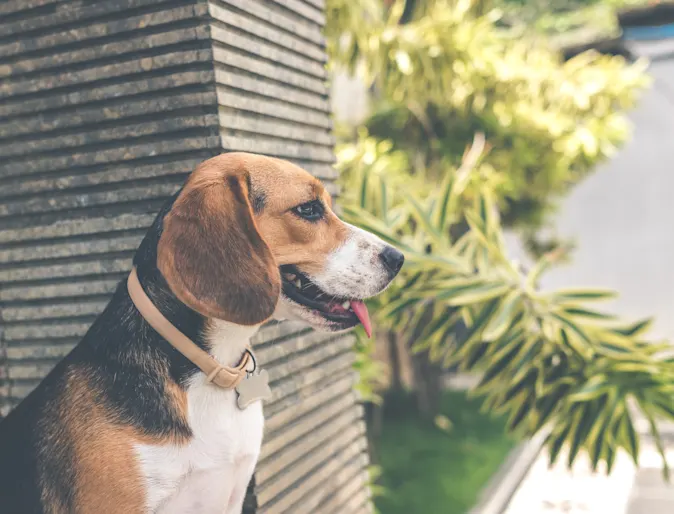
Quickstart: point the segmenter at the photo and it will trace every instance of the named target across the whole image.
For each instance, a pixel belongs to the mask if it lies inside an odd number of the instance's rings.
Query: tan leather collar
[[[129,275],[127,282],[128,291],[132,301],[145,320],[176,349],[205,373],[208,381],[226,389],[234,389],[247,375],[247,366],[253,357],[250,351],[246,350],[240,363],[235,368],[223,366],[175,327],[157,308],[146,294],[139,281],[135,266]]]

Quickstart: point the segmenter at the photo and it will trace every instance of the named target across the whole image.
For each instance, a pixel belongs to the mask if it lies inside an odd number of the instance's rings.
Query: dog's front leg
[[[257,456],[248,456],[239,459],[235,468],[235,475],[229,478],[235,483],[225,510],[223,514],[241,514],[246,493],[251,479],[254,472],[257,461]]]

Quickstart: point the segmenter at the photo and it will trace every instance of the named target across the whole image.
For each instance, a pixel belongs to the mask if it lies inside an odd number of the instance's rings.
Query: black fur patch
[[[258,214],[262,212],[265,206],[266,202],[266,196],[262,193],[253,194],[252,205],[254,213]]]
[[[153,330],[138,312],[130,299],[125,278],[119,285],[110,302],[75,349],[61,361],[34,391],[0,423],[0,512],[29,514],[45,512],[41,500],[41,484],[48,480],[52,490],[62,491],[59,501],[69,511],[73,509],[73,488],[76,464],[72,450],[67,447],[56,447],[53,436],[67,429],[58,425],[58,413],[51,407],[66,395],[65,377],[72,369],[85,370],[89,388],[96,396],[96,400],[115,416],[120,424],[129,425],[149,436],[190,436],[190,428],[176,411],[175,406],[166,392],[167,377],[183,388],[188,378],[199,370]],[[134,261],[141,284],[154,303],[170,322],[202,348],[206,347],[202,334],[205,319],[178,300],[171,291],[157,268],[157,246],[162,230],[163,219],[170,209],[177,193],[159,213],[135,255]]]

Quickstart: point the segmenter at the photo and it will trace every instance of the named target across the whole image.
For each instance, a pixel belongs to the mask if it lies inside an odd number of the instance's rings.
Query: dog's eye
[[[319,201],[315,200],[308,202],[304,203],[294,208],[293,207],[293,212],[304,219],[311,221],[315,221],[319,219],[323,216],[324,211],[323,206]]]

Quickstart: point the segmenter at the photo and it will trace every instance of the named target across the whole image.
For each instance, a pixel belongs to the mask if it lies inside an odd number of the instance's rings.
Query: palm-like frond
[[[375,158],[342,160],[341,164],[347,192],[345,214],[349,222],[376,233],[404,250],[407,262],[396,283],[372,303],[377,326],[407,334],[422,334],[414,342],[415,349],[427,350],[431,358],[447,365],[457,364],[464,370],[481,372],[482,378],[475,391],[490,409],[508,415],[508,428],[530,436],[545,427],[552,428],[548,441],[553,461],[564,445],[569,447],[569,464],[582,449],[588,451],[595,467],[603,460],[611,468],[617,450],[622,448],[637,459],[638,441],[630,404],[635,402],[649,421],[661,416],[674,417],[674,360],[666,345],[649,343],[643,338],[649,324],[646,320],[627,325],[594,306],[597,302],[614,297],[614,292],[590,289],[543,292],[536,290],[537,279],[550,263],[552,256],[546,256],[526,275],[507,256],[502,229],[491,191],[470,180],[484,148],[484,138],[477,137],[460,170],[449,170],[441,186],[430,189],[396,170],[402,163],[384,147],[362,142],[373,151],[382,150]],[[355,145],[349,150],[353,156],[366,154]],[[656,421],[650,425],[654,436],[659,441]],[[465,227],[453,241],[452,236],[457,226]]]
[[[624,110],[633,106],[647,80],[642,63],[627,64],[623,58],[588,52],[566,61],[539,39],[522,34],[515,35],[497,24],[498,10],[484,12],[482,0],[449,1],[445,0],[361,0],[328,0],[327,34],[330,66],[351,71],[376,93],[372,102],[374,111],[368,123],[371,133],[381,138],[391,138],[397,148],[405,150],[410,157],[424,162],[427,176],[442,179],[443,160],[457,162],[456,151],[477,131],[485,132],[494,148],[484,161],[483,172],[489,171],[497,191],[501,207],[508,220],[537,225],[552,206],[551,199],[581,179],[628,138],[629,127]],[[422,171],[413,162],[415,174]]]

